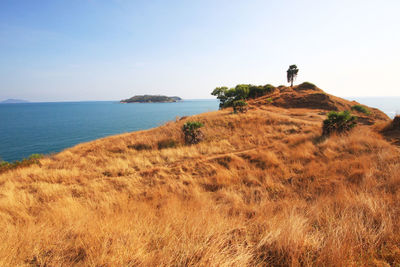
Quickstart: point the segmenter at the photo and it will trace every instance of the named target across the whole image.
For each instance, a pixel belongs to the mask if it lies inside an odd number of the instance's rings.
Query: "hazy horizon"
[[[300,70],[296,84],[309,80],[328,93],[343,97],[400,97],[400,91],[396,75],[400,58],[397,14],[400,9],[400,1],[333,1],[327,2],[315,1],[200,1],[139,2],[122,0],[52,1],[5,0],[0,3],[0,99],[21,99],[34,102],[85,101],[114,101],[141,94],[175,95],[187,99],[212,99],[210,93],[215,87],[222,86],[232,87],[238,84],[261,84],[286,85],[286,70],[290,64],[297,64]]]
[[[2,101],[9,100],[17,100],[28,101],[24,103],[53,103],[74,102],[119,102],[123,99],[94,100],[88,99],[79,100],[75,100],[67,101],[69,100],[59,101],[31,101],[28,99],[21,99],[12,98],[8,99],[0,99],[0,104]],[[337,96],[351,101],[353,100],[357,101],[357,99],[380,99],[378,98],[387,99],[394,98],[396,101],[400,96]],[[182,100],[194,101],[199,100],[214,100],[218,101],[219,100],[212,96],[208,98],[182,98]],[[23,103],[9,103],[12,104],[25,104]]]

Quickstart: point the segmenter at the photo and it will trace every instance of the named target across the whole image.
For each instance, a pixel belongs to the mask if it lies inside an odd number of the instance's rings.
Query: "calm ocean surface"
[[[47,154],[57,152],[80,143],[111,135],[156,127],[170,120],[174,120],[178,116],[184,116],[197,114],[218,109],[218,100],[187,100],[182,102],[170,103],[122,104],[110,101],[100,102],[71,102],[49,103],[5,104],[0,104],[0,159],[8,161],[19,160],[32,154],[37,153]],[[400,114],[400,97],[345,97],[350,100],[355,100],[363,104],[380,109],[392,118],[396,113]]]
[[[179,116],[184,116],[197,114],[218,109],[218,100],[186,100],[181,102],[171,103],[141,103],[121,104],[117,102],[71,102],[49,103],[5,104],[0,104],[0,159],[7,161],[12,161],[21,159],[35,153],[41,153],[45,154],[57,152],[80,143],[112,135],[156,127]]]

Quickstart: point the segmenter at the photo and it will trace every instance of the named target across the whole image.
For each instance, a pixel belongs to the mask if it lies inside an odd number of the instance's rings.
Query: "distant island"
[[[0,101],[0,104],[12,104],[25,103],[29,103],[29,101],[17,99],[6,99],[8,100]]]
[[[182,98],[175,96],[170,97],[161,95],[137,95],[127,99],[119,101],[122,103],[166,103],[173,102],[182,101]]]

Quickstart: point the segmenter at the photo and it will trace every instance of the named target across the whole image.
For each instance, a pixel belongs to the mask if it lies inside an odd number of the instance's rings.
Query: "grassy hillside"
[[[378,125],[359,125],[347,135],[321,138],[321,127],[326,111],[318,109],[296,109],[274,106],[278,99],[264,103],[260,99],[253,102],[246,114],[232,114],[229,109],[199,115],[168,123],[158,128],[111,137],[79,145],[27,167],[16,169],[0,174],[0,266],[28,265],[41,266],[78,265],[101,266],[143,266],[168,265],[237,266],[290,265],[363,266],[367,265],[386,266],[400,264],[400,152],[398,147],[386,141],[378,132]],[[185,146],[180,127],[189,120],[202,121],[205,140],[196,145]],[[163,142],[169,144],[167,148],[159,144]]]

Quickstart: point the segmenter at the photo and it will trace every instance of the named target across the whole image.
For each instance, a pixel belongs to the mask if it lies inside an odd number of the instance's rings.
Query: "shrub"
[[[104,171],[102,174],[107,177],[111,177],[112,175],[113,174],[109,171]]]
[[[296,87],[298,88],[296,89],[301,90],[305,90],[309,89],[313,90],[317,88],[316,85],[313,84],[309,82],[304,82]]]
[[[251,98],[256,98],[265,95],[269,93],[272,93],[275,89],[275,87],[270,84],[266,84],[268,85],[261,86],[257,86],[251,85],[249,89],[249,93],[248,97]]]
[[[236,100],[235,102],[234,100],[232,107],[233,105],[233,109],[234,113],[239,113],[237,112],[243,113],[247,112],[247,108],[248,104],[243,100]]]
[[[203,140],[204,136],[200,129],[200,128],[204,126],[205,125],[200,122],[196,121],[188,121],[183,125],[182,130],[184,134],[185,143],[188,144],[196,144]]]
[[[9,162],[0,160],[0,169],[3,168],[7,167],[7,166],[11,164]]]
[[[158,143],[158,149],[173,148],[177,146],[177,144],[175,140],[171,139],[163,139],[165,140],[160,140]]]
[[[323,135],[329,135],[335,132],[336,133],[344,133],[349,131],[356,126],[357,122],[356,123],[357,117],[353,116],[349,111],[338,112],[332,111],[327,114],[327,119],[323,121]]]
[[[41,154],[33,154],[26,158],[25,158],[20,161],[8,162],[4,161],[0,161],[0,173],[13,169],[22,168],[20,167],[25,167],[35,164],[41,165],[39,159],[43,158],[43,155]]]
[[[43,158],[43,155],[41,154],[33,154],[29,156],[28,159],[31,160],[37,160]]]
[[[273,99],[270,97],[266,99],[267,103],[271,104],[272,102],[273,104]]]
[[[350,108],[353,110],[355,110],[362,113],[369,115],[370,113],[370,112],[366,107],[359,105],[355,105]]]
[[[263,86],[264,89],[266,93],[273,93],[271,92],[275,91],[276,88],[272,85],[271,84],[267,84]]]
[[[142,143],[136,143],[138,144],[128,145],[128,148],[138,150],[136,151],[146,150],[150,150],[153,148],[150,145]]]

